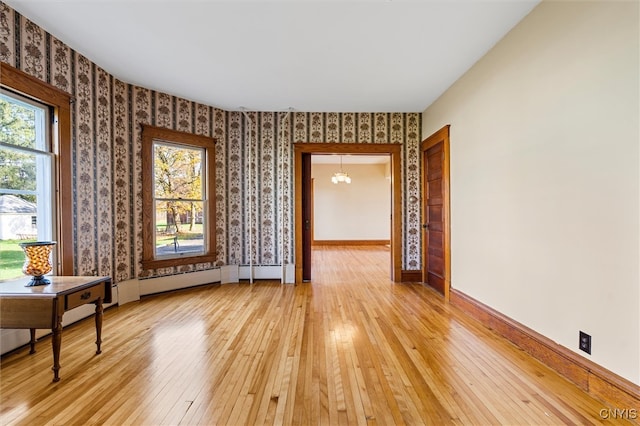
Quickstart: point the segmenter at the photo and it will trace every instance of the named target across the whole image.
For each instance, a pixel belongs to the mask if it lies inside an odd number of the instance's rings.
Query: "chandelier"
[[[335,173],[334,174],[331,179],[331,181],[335,184],[341,183],[341,182],[349,184],[351,183],[351,179],[348,174],[343,171],[342,166],[342,156],[340,156],[340,171]]]

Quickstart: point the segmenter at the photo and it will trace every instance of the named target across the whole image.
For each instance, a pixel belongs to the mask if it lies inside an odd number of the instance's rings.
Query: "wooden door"
[[[450,283],[449,226],[448,146],[448,126],[423,142],[422,149],[424,171],[423,178],[423,281],[447,297],[449,292]]]
[[[312,230],[313,212],[312,207],[312,190],[311,167],[311,154],[302,154],[302,177],[301,181],[303,187],[302,196],[302,217],[303,221],[302,242],[303,253],[302,260],[302,277],[303,281],[311,281],[311,247],[313,235]]]

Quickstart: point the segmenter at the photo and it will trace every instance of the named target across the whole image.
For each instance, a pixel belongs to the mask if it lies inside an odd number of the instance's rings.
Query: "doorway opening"
[[[296,283],[311,280],[311,249],[314,239],[313,225],[312,157],[319,155],[332,155],[369,156],[374,155],[387,156],[389,162],[390,196],[391,200],[387,228],[390,234],[388,240],[390,248],[390,278],[394,281],[399,281],[401,272],[401,207],[400,202],[401,174],[400,165],[401,145],[393,144],[346,144],[324,143],[303,143],[294,145],[295,195],[295,253]],[[378,242],[387,240],[382,238]]]
[[[311,160],[311,202],[310,221],[312,248],[311,263],[315,282],[318,277],[319,268],[340,269],[351,269],[357,265],[345,264],[339,259],[353,257],[358,259],[358,266],[364,270],[378,271],[381,262],[387,270],[390,263],[391,207],[391,183],[390,158],[389,154],[367,155],[337,154],[313,154]],[[339,261],[331,265],[326,265],[327,260]],[[379,265],[367,264],[368,261]]]

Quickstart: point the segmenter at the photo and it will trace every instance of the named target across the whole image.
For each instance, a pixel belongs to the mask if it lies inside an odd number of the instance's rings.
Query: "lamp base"
[[[44,277],[46,276],[40,275],[42,276],[33,276],[32,278],[25,286],[29,287],[33,286],[37,286],[48,285],[52,282],[48,279]]]

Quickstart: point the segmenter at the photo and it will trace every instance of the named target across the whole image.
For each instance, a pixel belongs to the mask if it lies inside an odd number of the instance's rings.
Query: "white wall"
[[[390,182],[386,177],[385,164],[343,164],[343,169],[353,179],[351,184],[333,184],[330,177],[339,170],[339,166],[324,164],[312,164],[312,176],[314,180],[314,240],[390,240],[391,189]]]
[[[543,2],[423,114],[423,134],[425,138],[447,123],[451,123],[451,170],[452,286],[633,382],[640,385],[640,208],[639,7],[637,2]],[[592,356],[578,350],[579,329],[592,335]]]

